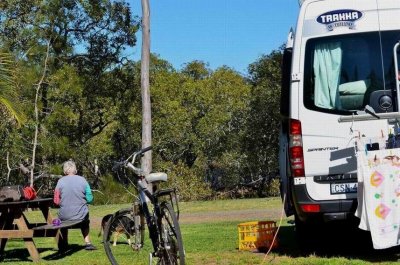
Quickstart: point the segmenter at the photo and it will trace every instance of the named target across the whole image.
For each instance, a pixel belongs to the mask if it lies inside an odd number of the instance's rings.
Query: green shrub
[[[195,167],[189,168],[185,164],[181,163],[174,164],[172,163],[166,162],[161,166],[165,169],[163,171],[168,174],[168,183],[162,185],[168,187],[173,187],[177,188],[178,192],[179,200],[184,201],[202,200],[209,199],[211,196],[212,192],[208,184],[201,178],[201,174],[197,171]]]
[[[94,205],[112,204],[129,203],[134,201],[134,197],[137,193],[133,185],[124,185],[118,182],[110,175],[105,175],[101,179],[100,189],[93,192],[94,198]]]
[[[266,188],[267,197],[276,197],[280,195],[280,179],[276,178],[273,178],[269,183]]]

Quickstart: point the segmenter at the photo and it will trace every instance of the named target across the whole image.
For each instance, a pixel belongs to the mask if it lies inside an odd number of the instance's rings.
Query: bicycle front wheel
[[[144,220],[142,216],[135,216],[132,210],[128,208],[116,212],[110,220],[106,224],[104,228],[103,241],[105,251],[108,258],[112,265],[136,264],[140,265],[149,264],[149,256],[154,250],[150,241],[147,245],[144,241],[145,234],[144,229]]]
[[[169,203],[163,203],[161,206],[161,232],[161,247],[159,255],[160,255],[158,264],[163,265],[185,265],[185,255],[183,246],[183,242],[180,229],[179,223],[175,212],[172,207]]]

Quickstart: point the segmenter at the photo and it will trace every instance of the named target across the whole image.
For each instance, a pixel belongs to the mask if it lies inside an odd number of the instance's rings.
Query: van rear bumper
[[[322,221],[326,222],[340,220],[344,220],[354,218],[354,214],[357,207],[357,199],[332,200],[318,201],[313,200],[309,195],[306,188],[306,184],[298,185],[292,185],[292,197],[297,217],[303,222]],[[320,205],[320,211],[315,213],[316,212],[304,212],[300,206],[305,204],[316,204]]]

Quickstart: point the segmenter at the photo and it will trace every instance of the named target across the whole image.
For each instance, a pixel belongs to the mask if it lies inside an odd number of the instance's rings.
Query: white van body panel
[[[297,23],[293,48],[291,72],[292,76],[289,101],[290,111],[289,119],[294,119],[301,122],[305,178],[305,183],[307,194],[314,201],[322,201],[349,199],[356,199],[357,193],[331,194],[331,188],[330,183],[323,183],[315,181],[315,176],[325,176],[341,174],[355,174],[357,170],[356,156],[357,152],[364,151],[365,146],[360,146],[360,141],[356,142],[357,136],[361,138],[363,145],[370,143],[378,143],[381,149],[386,146],[389,135],[396,130],[394,121],[386,119],[374,119],[362,121],[344,122],[339,122],[341,114],[318,111],[305,106],[304,99],[306,49],[308,40],[345,35],[349,36],[364,33],[400,30],[400,0],[305,0],[301,7]],[[340,21],[333,29],[317,21],[320,16],[326,14],[323,20],[336,19],[329,16],[331,12],[353,10],[361,13],[362,17],[353,22],[352,27],[340,25]],[[280,157],[281,167],[281,175],[287,171],[287,154],[285,150],[289,145],[282,136]],[[359,47],[360,51],[365,47]],[[381,53],[378,49],[375,53]]]
[[[397,0],[389,0],[381,1],[381,0],[377,2],[378,6],[379,12],[380,27],[385,30],[397,30],[399,29],[400,19],[400,2]]]
[[[302,125],[303,148],[307,191],[312,199],[317,200],[356,198],[356,193],[331,195],[330,185],[315,183],[312,176],[340,174],[356,171],[357,167],[355,156],[348,156],[332,160],[333,152],[347,149],[355,147],[354,132],[358,132],[366,138],[371,138],[371,142],[378,138],[387,139],[389,132],[393,127],[385,120],[372,120],[353,123],[339,123],[337,115],[328,114],[307,109],[303,104],[303,89],[297,89],[303,87],[303,79],[292,87],[292,92],[298,90],[298,95],[293,94],[294,99],[298,96],[297,101],[298,111],[292,112],[292,116],[301,121]],[[355,0],[351,1],[345,0],[325,1],[309,1],[303,4],[303,18],[299,20],[295,43],[301,48],[294,52],[294,56],[300,59],[294,59],[293,72],[304,73],[304,51],[308,39],[313,38],[373,31],[396,29],[400,29],[400,19],[393,19],[400,13],[400,1],[387,1],[382,8],[387,9],[377,12],[376,0]],[[356,24],[356,29],[350,29],[346,27],[338,27],[331,31],[327,30],[325,26],[315,22],[318,16],[333,10],[339,10],[348,9],[361,11],[363,16]],[[397,9],[392,8],[397,5]]]

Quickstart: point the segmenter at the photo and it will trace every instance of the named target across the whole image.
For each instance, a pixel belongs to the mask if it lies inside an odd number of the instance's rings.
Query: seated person
[[[77,171],[75,163],[70,160],[63,163],[63,171],[65,176],[59,179],[56,186],[54,194],[54,203],[59,206],[58,218],[62,221],[83,220],[81,226],[81,230],[85,243],[85,250],[96,250],[96,247],[91,244],[89,233],[89,211],[88,204],[92,202],[93,198],[90,186],[84,177],[77,175]]]

